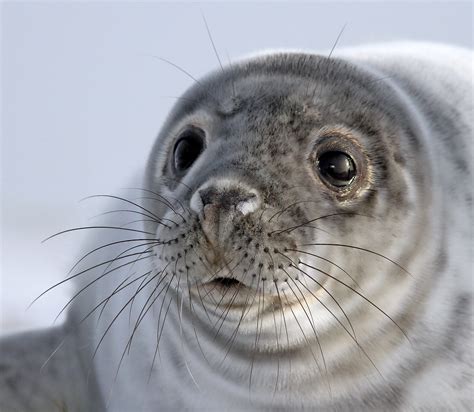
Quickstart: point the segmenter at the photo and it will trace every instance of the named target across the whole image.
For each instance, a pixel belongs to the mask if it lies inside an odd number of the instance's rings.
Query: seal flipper
[[[87,381],[87,371],[81,360],[80,349],[73,345],[74,339],[67,339],[67,331],[65,326],[18,334],[7,337],[0,340],[0,411],[95,411],[102,410],[102,403],[93,378],[93,373]]]

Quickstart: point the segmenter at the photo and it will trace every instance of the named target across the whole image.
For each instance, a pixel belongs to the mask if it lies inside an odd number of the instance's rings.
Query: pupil
[[[321,155],[318,164],[321,174],[325,177],[328,182],[337,187],[346,186],[352,181],[355,175],[355,166],[353,161],[350,156],[342,152],[328,152]]]
[[[185,170],[189,168],[194,162],[202,151],[202,143],[200,137],[193,135],[189,135],[181,138],[178,142],[175,147],[174,156],[174,163],[176,171],[180,172]]]

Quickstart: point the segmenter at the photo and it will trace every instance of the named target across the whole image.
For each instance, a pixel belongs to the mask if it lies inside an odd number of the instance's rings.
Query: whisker
[[[130,352],[131,345],[136,332],[139,326],[146,315],[155,302],[159,297],[166,287],[166,283],[163,287],[153,299],[153,296],[159,288],[168,275],[166,272],[159,280],[156,284],[151,293],[143,305],[142,308],[137,317],[137,320],[135,324],[131,335],[124,350]],[[167,264],[157,275],[159,276],[163,274],[168,266]],[[150,305],[146,308],[150,301],[151,301]]]
[[[275,336],[277,347],[277,353],[280,353],[280,345],[279,341],[278,330],[276,320],[275,312],[276,311],[272,310],[272,314],[274,323],[275,332]],[[275,397],[278,386],[279,379],[280,373],[280,360],[278,354],[277,357],[277,373],[275,385],[272,398],[272,403],[274,398]]]
[[[128,209],[117,209],[115,210],[114,210],[103,212],[92,217],[91,219],[93,219],[104,216],[117,213],[128,213],[137,214],[148,218],[153,220],[153,221],[158,223],[158,221],[152,216],[148,214],[139,211]]]
[[[140,230],[136,229],[123,228],[114,226],[83,226],[85,227],[81,227],[73,228],[58,232],[52,235],[41,241],[41,243],[43,243],[53,238],[63,234],[82,230],[99,229],[103,229],[118,230],[132,232],[145,234],[154,236],[155,234],[153,233]]]
[[[91,359],[91,366],[92,368],[93,361],[105,337],[110,329],[121,314],[128,306],[132,300],[134,298],[132,297],[126,302],[120,310],[114,317],[107,327],[105,331],[99,341],[93,353],[93,355]],[[158,272],[143,285],[140,290],[137,291],[134,296],[135,296],[139,293],[157,276],[158,276]],[[90,367],[88,374],[88,376],[89,376],[91,369]]]
[[[325,373],[326,378],[328,386],[329,393],[332,393],[331,387],[328,375],[328,371],[326,362],[324,354],[320,340],[315,328],[314,323],[314,318],[312,321],[310,318],[304,307],[301,302],[298,296],[289,283],[287,283],[290,289],[306,316],[315,336],[318,347],[320,351]],[[306,301],[306,299],[302,293],[302,295],[304,300]],[[296,286],[298,284],[292,279]],[[311,312],[308,305],[309,314]]]
[[[192,75],[186,70],[178,65],[162,57],[152,55],[149,57],[152,57],[162,61],[172,66],[187,76],[191,79],[202,88],[205,94],[209,97],[216,103],[218,102],[218,99],[209,92],[204,86],[204,84]]]
[[[302,333],[304,339],[311,353],[317,367],[320,374],[323,375],[321,368],[312,349],[312,344],[311,346],[298,319],[296,315],[293,310],[292,306],[289,302],[287,295],[286,297],[286,292],[283,290],[281,291],[286,300],[286,302],[291,311],[296,322],[298,326]]]
[[[296,249],[292,249],[288,248],[286,250],[305,254],[310,255],[319,259],[327,262],[331,264],[340,270],[350,278],[359,289],[361,289],[359,285],[353,277],[345,270],[343,268],[332,261],[319,255],[318,255],[308,252]]]
[[[166,299],[169,290],[174,277],[175,277],[175,273],[172,273],[170,280],[167,285],[167,287],[161,303],[160,308],[157,324],[156,340],[157,340],[151,366],[149,371],[148,382],[150,381],[152,373],[156,359],[157,353],[161,360],[161,356],[159,350],[159,344],[161,337],[160,328],[161,316],[162,312]],[[166,313],[171,305],[172,301],[172,297],[171,295],[169,302]],[[163,329],[164,327],[164,321],[163,323]]]
[[[121,252],[117,255],[110,261],[109,262],[105,268],[104,271],[105,272],[111,267],[112,267],[116,260],[123,259],[123,257],[126,253],[131,251],[140,247],[147,247],[139,253],[138,251],[135,255],[139,258],[142,254],[147,253],[151,253],[153,248],[153,247],[158,246],[161,244],[156,245],[156,241],[149,241],[149,242],[138,245],[128,248]],[[134,261],[133,263],[130,267],[130,269],[132,269],[135,263]],[[129,254],[128,256],[134,256]]]
[[[332,300],[338,307],[347,321],[352,332],[354,337],[354,339],[356,335],[354,329],[350,320],[345,311],[330,291],[322,284],[295,265],[295,263],[287,256],[280,252],[277,252],[288,259],[291,263],[291,267],[299,271],[307,276],[329,295]],[[323,305],[324,305],[322,301],[320,299],[316,299]],[[328,310],[326,306],[324,307]]]
[[[363,347],[361,345],[358,341],[355,335],[353,337],[350,332],[345,326],[326,305],[324,305],[304,283],[299,280],[298,281],[312,296],[317,299],[329,313],[334,317],[337,322],[349,336],[354,343],[355,343],[357,347],[372,365],[381,377],[384,379],[384,378],[380,371],[374,362]],[[295,282],[294,279],[293,282]]]
[[[160,199],[158,199],[148,196],[141,196],[135,199],[144,200],[150,200],[163,203]],[[183,223],[187,223],[187,221],[184,217],[182,213],[178,212],[173,209],[170,208],[174,214],[175,214],[181,218],[182,222]],[[184,208],[184,206],[176,199],[178,201],[183,213],[187,213],[190,216],[192,216],[192,214],[189,210],[189,209]]]
[[[228,347],[228,348],[224,357],[221,362],[221,364],[224,362],[232,347],[243,319],[245,315],[247,307],[247,304],[250,297],[250,293],[247,293],[246,300],[242,308],[241,315],[237,324],[237,325],[229,339],[228,339],[224,345],[224,347]],[[243,281],[248,273],[249,272],[245,272],[243,279]],[[256,294],[255,293],[254,296],[254,300],[256,296]]]
[[[137,288],[135,292],[132,297],[132,300],[130,304],[129,311],[129,328],[131,324],[131,319],[132,315],[133,305],[135,301],[135,297],[137,296],[137,291],[139,291],[141,287],[146,280],[146,278],[144,278],[140,283]],[[105,310],[105,306],[106,306],[105,304],[104,307],[102,309],[100,314],[99,315],[99,319],[102,314],[103,310]]]
[[[275,287],[276,289],[280,307],[282,317],[285,330],[287,345],[287,349],[289,352],[290,348],[289,335],[288,330],[285,313],[284,312],[284,306],[282,301],[280,292],[277,283],[275,283]],[[288,381],[288,390],[291,391],[291,361],[291,357],[288,357],[289,366]]]
[[[83,287],[75,294],[73,296],[63,307],[60,311],[56,317],[54,321],[56,322],[57,320],[60,316],[74,300],[92,285],[107,275],[121,268],[131,264],[134,263],[135,259],[134,261],[128,262],[117,267],[109,271],[104,272],[104,273],[90,282],[85,286]],[[123,258],[130,257],[130,256],[134,256],[138,255],[134,253],[134,254],[124,256]],[[150,256],[146,256],[140,259],[146,259]]]
[[[282,233],[294,231],[294,230],[304,226],[315,221],[330,217],[346,215],[370,217],[371,216],[363,215],[353,212],[340,212],[338,213],[333,213],[326,215],[325,215],[312,219],[300,224],[284,229],[280,229],[269,232],[269,234],[273,235],[275,233],[280,234]]]
[[[255,358],[258,342],[259,321],[260,317],[260,308],[261,294],[258,293],[260,281],[261,277],[259,272],[259,274],[256,289],[256,295],[258,294],[257,318],[256,321],[255,340],[254,349],[252,353],[252,358],[250,371],[249,378],[249,397],[251,396],[252,378]]]
[[[332,235],[333,234],[328,231],[316,226],[305,224],[304,224],[299,227],[301,228],[311,228],[317,230],[326,234],[332,236]]]
[[[347,25],[347,23],[345,23],[341,29],[336,39],[328,56],[327,59],[330,59],[341,37]]]
[[[141,239],[130,239],[117,241],[106,244],[96,248],[91,251],[87,253],[76,262],[69,271],[68,274],[72,273],[75,268],[86,258],[97,251],[98,251],[107,247],[112,246],[118,244],[131,242],[142,241],[148,241],[151,239],[147,238],[143,238]]]
[[[160,311],[158,320],[157,339],[156,351],[158,351],[158,355],[160,355],[159,350],[159,343],[161,340],[162,335],[164,330],[165,324],[169,310],[173,300],[173,296],[170,296],[170,299],[166,310],[164,315],[163,322],[160,329],[159,325],[164,302],[166,301],[163,298],[163,302],[161,308],[160,306]],[[175,275],[173,272],[171,280],[165,293],[165,297],[167,294],[172,280]],[[153,363],[152,366],[153,368]]]
[[[232,86],[232,90],[233,98],[236,99],[236,90],[234,77],[231,77]],[[228,63],[232,71],[234,70],[234,68],[231,60],[227,52],[226,53],[227,58],[228,62]]]
[[[152,194],[158,198],[149,198],[147,199],[158,201],[165,204],[167,206],[176,214],[182,218],[183,222],[187,222],[186,221],[182,215],[176,211],[171,202],[164,196],[154,191],[148,189],[140,188],[127,188],[130,190],[137,190]],[[189,214],[189,211],[185,209],[180,200],[176,198],[171,198],[176,201],[183,210],[183,212],[188,212]]]
[[[165,289],[166,285],[163,288],[153,300],[149,307],[144,311],[144,309],[148,303],[155,293],[162,281],[166,278],[167,274],[164,275],[157,283],[151,294],[150,294],[142,308],[142,310],[139,315],[131,335],[129,338],[121,355],[114,379],[114,382],[116,382],[122,364],[125,357],[125,354],[130,353],[132,342],[139,325],[149,310],[153,305],[156,300],[160,296],[161,292]],[[156,274],[153,278],[157,277],[165,271],[163,270]],[[136,294],[134,294],[133,299],[135,298]]]
[[[230,261],[226,262],[216,271],[214,273],[208,281],[208,283],[216,279],[223,269],[227,267],[234,259],[233,257]],[[211,294],[214,289],[217,288],[218,285],[213,285],[211,289],[207,291],[205,295],[204,294],[204,298]],[[202,261],[201,261],[202,263],[204,262]],[[205,265],[204,266],[207,268]]]
[[[196,283],[196,290],[197,288],[199,298],[204,311],[209,321],[211,322],[211,319],[209,315],[206,307],[204,303],[200,288],[199,283]]]
[[[153,219],[139,219],[131,221],[130,221],[120,226],[121,227],[125,227],[136,224],[137,223],[142,223],[146,222],[155,223],[157,222]]]
[[[43,292],[37,297],[36,297],[28,307],[28,308],[32,306],[35,302],[47,293],[53,289],[79,276],[88,271],[93,269],[111,262],[115,261],[115,259],[111,260],[100,263],[78,273],[68,277],[62,281],[58,282],[47,289]],[[138,252],[137,254],[133,254],[120,257],[120,259],[138,255]],[[149,258],[149,256],[147,256],[142,258],[142,259]],[[134,262],[129,262],[125,264],[125,265],[133,263]],[[119,268],[123,266],[120,266],[114,269],[115,270]]]
[[[326,246],[343,247],[347,248],[366,252],[380,257],[393,264],[410,276],[413,277],[413,275],[406,269],[398,263],[391,259],[386,256],[374,251],[365,248],[352,245],[343,244],[335,243],[311,243],[309,244],[304,244],[296,245],[296,247],[313,246]]]
[[[116,290],[110,295],[97,304],[87,315],[80,320],[76,327],[69,330],[66,334],[64,338],[55,350],[51,354],[41,367],[40,372],[58,351],[69,337],[76,331],[82,323],[86,320],[103,304],[116,294],[125,289],[132,284],[137,281],[141,278],[148,275],[151,271],[143,275],[130,282],[126,285]]]
[[[309,323],[311,324],[312,328],[314,328],[315,323],[313,315],[307,300],[296,282],[296,280],[292,278],[288,272],[282,266],[281,268],[285,273],[287,275],[288,279],[292,281],[300,293],[301,297],[302,297],[305,304],[311,317],[311,320],[308,318]],[[291,287],[291,285],[287,282],[286,282],[288,286],[296,296],[296,294]],[[301,281],[297,280],[301,283]]]
[[[83,201],[96,198],[106,198],[118,200],[135,206],[142,210],[146,212],[158,221],[156,222],[166,227],[170,228],[169,226],[161,222],[164,220],[168,221],[172,223],[176,226],[178,226],[178,224],[172,220],[170,219],[161,218],[152,212],[137,203],[119,196],[113,195],[106,195],[103,194],[99,195],[94,195],[88,196],[80,200]]]
[[[345,311],[334,296],[334,295],[330,293],[326,287],[308,274],[296,266],[294,264],[292,267],[297,270],[309,277],[314,282],[329,295],[334,302],[342,313],[345,318],[347,321],[352,332],[353,337],[356,339],[356,335],[352,323],[349,318]]]
[[[215,334],[214,339],[215,340],[219,333],[226,320],[232,306],[239,293],[242,286],[241,282],[237,287],[230,301],[224,310],[225,315],[221,322],[221,323],[218,329]],[[215,323],[218,324],[219,320]]]
[[[243,260],[244,258],[242,257],[238,263],[227,273],[226,277],[231,277],[235,270],[240,264]],[[216,311],[229,290],[231,289],[229,288],[227,288],[221,298],[219,302],[214,309],[214,311]]]
[[[207,21],[203,12],[201,10],[201,14],[206,28],[207,33],[213,49],[216,57],[219,63],[221,69],[224,74],[224,69],[220,57],[218,53],[213,39],[208,25]]]
[[[122,281],[112,293],[110,296],[103,300],[101,304],[103,305],[97,319],[97,323],[99,323],[103,313],[104,312],[107,305],[110,300],[114,295],[122,290],[122,287],[121,287],[124,282]],[[146,277],[152,272],[150,271],[143,275],[142,275],[130,282],[126,285],[127,287],[144,277],[143,281],[142,282],[146,281]],[[132,274],[125,279],[125,281],[129,279],[129,278],[134,275]],[[139,288],[141,285],[140,283]]]
[[[394,319],[369,299],[346,283],[321,270],[310,265],[300,260],[300,263],[317,271],[329,277],[344,286],[350,290],[355,293],[380,312],[384,315],[396,326],[409,342],[411,342],[407,335]],[[309,275],[307,276],[312,278]],[[302,269],[297,269],[300,270]]]
[[[186,258],[186,252],[184,255],[184,260],[186,271],[186,279],[188,290],[188,298],[189,304],[190,318],[194,333],[198,346],[202,355],[208,365],[211,366],[209,361],[206,356],[201,345],[194,322],[194,316],[196,316],[193,306],[191,295],[191,287],[189,277],[189,269],[187,265]]]
[[[306,203],[319,203],[318,201],[310,200],[302,200],[293,203],[282,209],[273,214],[267,221],[267,223],[271,222],[276,216],[278,216],[277,221],[281,216],[281,215],[292,207],[299,204]]]
[[[79,323],[80,324],[86,320],[101,306],[103,306],[98,316],[98,322],[102,314],[104,309],[107,304],[110,300],[112,298],[117,294],[123,290],[124,290],[136,282],[143,278],[146,279],[152,271],[151,270],[147,272],[132,280],[126,284],[115,289],[109,296],[105,298],[101,301],[90,311],[88,313],[85,317],[83,317]],[[131,277],[129,277],[125,280],[127,280]]]
[[[240,290],[242,286],[242,282],[241,284],[240,282],[230,301],[226,307],[224,309],[222,313],[211,329],[211,333],[220,321],[223,315],[225,314],[221,324],[218,329],[214,337],[215,340],[217,336],[227,317],[227,315]],[[243,260],[243,257],[231,270],[228,274],[227,276],[229,277],[233,274],[235,270],[240,264]],[[216,307],[215,307],[214,311],[216,311],[220,305],[220,304],[226,295],[230,288],[227,288]]]
[[[183,336],[182,317],[183,304],[184,300],[183,295],[181,299],[181,304],[179,308],[178,309],[178,314],[180,325],[180,334],[181,348],[183,356],[184,364],[187,371],[197,389],[200,391],[200,388],[192,372],[188,362],[186,358],[186,353],[185,349]],[[180,292],[182,296],[182,291],[180,291],[179,290],[179,286],[181,275],[180,273],[178,281],[178,296]]]

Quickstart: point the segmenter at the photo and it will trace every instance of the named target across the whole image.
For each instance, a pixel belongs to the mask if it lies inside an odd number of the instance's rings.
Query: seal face
[[[355,50],[339,59],[301,53],[276,53],[246,60],[201,79],[181,97],[159,134],[148,161],[140,204],[133,195],[113,198],[131,208],[119,210],[127,220],[132,213],[142,215],[137,230],[120,224],[103,226],[128,237],[105,239],[80,260],[105,252],[78,271],[80,289],[73,299],[68,326],[77,331],[82,362],[92,352],[91,369],[95,372],[102,403],[108,410],[205,409],[260,410],[314,408],[325,410],[382,410],[463,406],[468,400],[472,383],[455,378],[472,374],[472,357],[466,347],[472,332],[472,283],[466,275],[470,262],[470,201],[459,179],[469,182],[470,168],[465,158],[470,149],[468,137],[472,131],[472,104],[462,96],[473,87],[463,76],[471,53],[447,49],[465,69],[453,72],[430,58],[418,59],[394,47],[392,52]],[[432,80],[418,76],[424,69],[430,73]],[[456,170],[462,166],[465,173],[460,178]],[[458,140],[448,141],[445,130]],[[448,205],[456,199],[456,211]]]
[[[405,176],[400,163],[414,163],[416,153],[407,150],[410,138],[416,133],[395,92],[385,85],[375,82],[367,74],[344,62],[315,56],[282,54],[249,62],[221,74],[217,74],[201,82],[185,95],[159,137],[150,158],[147,189],[178,200],[182,209],[179,214],[163,202],[146,206],[167,220],[152,223],[147,230],[156,233],[161,244],[156,247],[157,269],[167,265],[176,284],[182,274],[193,288],[211,284],[219,294],[223,286],[237,288],[239,292],[227,294],[222,303],[237,304],[238,311],[249,295],[262,295],[262,314],[268,305],[284,306],[287,300],[299,302],[301,296],[311,301],[314,292],[324,294],[324,285],[338,269],[332,261],[345,242],[364,247],[368,225],[374,228],[390,215],[395,224],[389,230],[393,236],[403,229],[398,220],[413,213],[410,196],[404,193],[411,180]],[[312,256],[308,248],[319,243],[319,247],[333,248],[322,256]],[[394,264],[384,270],[403,280],[407,274]],[[344,280],[353,286],[358,282],[343,271]],[[379,242],[390,248],[391,241],[384,237]],[[422,175],[418,184],[428,184]],[[341,111],[341,101],[347,109]]]

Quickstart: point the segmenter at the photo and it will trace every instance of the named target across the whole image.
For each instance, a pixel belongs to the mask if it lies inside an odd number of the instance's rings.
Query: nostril
[[[198,192],[200,198],[202,203],[203,207],[210,204],[215,203],[217,202],[219,193],[218,192],[214,187],[208,187],[210,188],[203,189]]]

